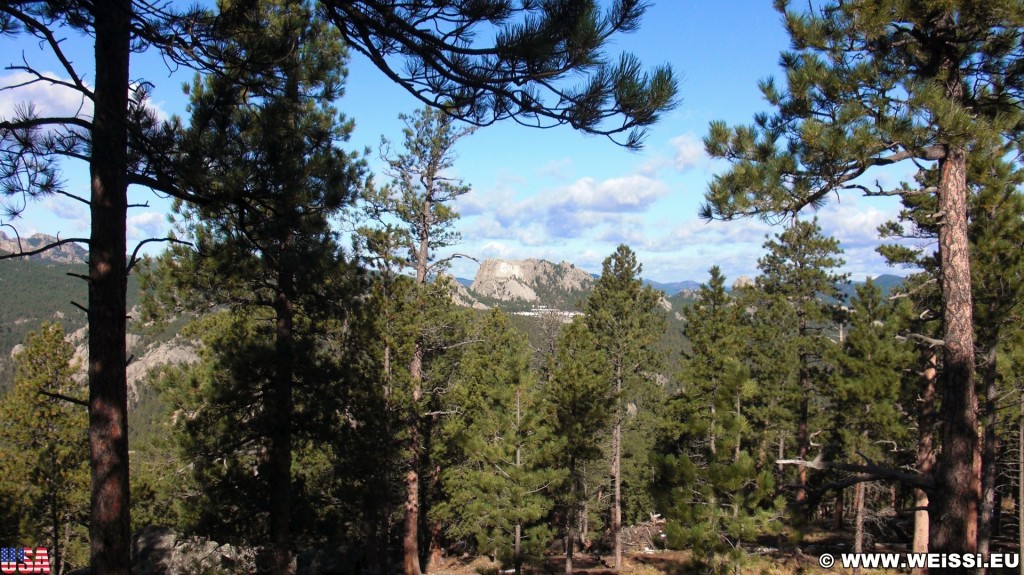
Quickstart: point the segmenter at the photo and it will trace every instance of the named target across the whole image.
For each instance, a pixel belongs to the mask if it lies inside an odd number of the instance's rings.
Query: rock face
[[[463,285],[453,279],[452,280],[452,299],[456,305],[464,307],[470,307],[479,310],[486,310],[490,307],[482,303]]]
[[[550,295],[556,296],[589,291],[594,286],[594,278],[588,273],[567,262],[556,264],[547,261],[535,259],[525,260],[486,260],[481,264],[470,290],[478,296],[504,301],[540,302]]]
[[[741,275],[733,282],[732,287],[733,290],[738,290],[753,287],[755,282],[749,276]]]
[[[162,366],[185,365],[197,362],[199,357],[194,343],[177,336],[169,342],[151,344],[143,348],[141,336],[129,333],[126,337],[126,352],[132,360],[127,368],[128,397],[130,404],[136,404],[140,397],[140,388],[151,370]],[[80,384],[87,380],[88,351],[87,336],[88,328],[82,328],[67,336],[67,340],[76,347],[72,362],[79,368],[74,377]]]
[[[194,537],[184,537],[165,527],[146,526],[132,536],[132,573],[136,575],[190,575],[219,573],[258,573],[255,549],[221,544]],[[347,549],[319,548],[302,551],[293,559],[292,570],[296,575],[345,575],[360,572],[361,549],[352,547]],[[88,569],[82,572],[87,575]]]
[[[229,545],[218,545],[217,543],[190,538],[181,538],[168,528],[150,526],[142,529],[134,535],[132,543],[132,573],[139,575],[179,575],[207,573],[256,573],[255,554],[253,550],[235,548]]]
[[[28,257],[34,260],[45,260],[68,264],[81,264],[87,262],[88,253],[86,249],[75,243],[67,243],[38,254]],[[20,245],[16,238],[8,237],[4,232],[0,231],[0,252],[14,253],[27,252],[39,249],[57,242],[58,238],[43,234],[35,234],[26,238],[21,238]]]

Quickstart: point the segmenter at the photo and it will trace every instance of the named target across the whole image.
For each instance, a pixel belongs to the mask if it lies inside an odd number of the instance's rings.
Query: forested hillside
[[[0,570],[67,573],[470,574],[516,573],[809,573],[828,566],[830,554],[886,549],[957,559],[927,572],[998,572],[989,554],[1024,549],[1024,216],[1024,74],[1024,6],[1011,0],[939,3],[854,0],[799,6],[776,2],[791,43],[778,61],[784,75],[759,84],[769,109],[743,124],[713,121],[703,142],[709,171],[699,217],[715,222],[715,245],[697,246],[703,277],[662,284],[649,281],[635,243],[654,253],[697,236],[680,227],[655,240],[631,233],[638,211],[669,191],[654,175],[692,167],[686,136],[672,139],[677,157],[657,157],[628,178],[580,179],[550,196],[514,203],[502,187],[480,196],[461,174],[458,151],[499,120],[550,129],[564,125],[639,150],[650,126],[681,104],[670,65],[645,69],[635,56],[606,53],[619,33],[638,31],[646,2],[252,0],[189,8],[127,0],[87,3],[0,2],[0,36],[50,51],[60,75],[23,61],[0,85],[0,93],[44,85],[68,90],[82,101],[69,116],[21,104],[0,119],[0,227],[12,228],[32,201],[75,201],[56,217],[90,219],[89,239],[0,236],[0,543],[5,544]],[[352,150],[354,120],[342,114],[349,56],[365,57],[424,106],[398,116],[401,126],[374,149]],[[852,283],[843,244],[822,225],[829,201],[852,192],[901,204],[889,222],[863,217],[882,239],[876,253],[908,274]],[[614,246],[584,269],[570,261],[487,259],[461,251],[460,208],[481,211],[487,202],[501,204],[474,225],[531,246],[556,243],[593,224]],[[151,83],[130,80],[135,55],[150,51],[172,67],[193,68],[185,117],[169,116],[147,101]],[[731,222],[743,217],[774,224],[740,277],[727,277],[719,261]],[[129,186],[170,196],[168,235],[128,243],[150,217],[130,218]],[[64,55],[66,33],[95,44],[88,73]],[[86,160],[89,185],[68,186],[61,168],[63,160]],[[450,275],[459,260],[476,260],[480,270],[470,286]],[[555,181],[572,159],[535,170]],[[10,566],[23,549],[36,557],[31,566]]]

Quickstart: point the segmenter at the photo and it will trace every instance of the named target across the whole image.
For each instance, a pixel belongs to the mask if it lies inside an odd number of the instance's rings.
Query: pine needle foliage
[[[11,455],[0,460],[0,493],[6,494],[0,507],[0,517],[18,517],[4,527],[6,540],[32,547],[48,546],[52,565],[59,569],[81,567],[88,563],[89,470],[87,408],[72,401],[85,402],[86,386],[75,381],[74,349],[64,338],[64,332],[59,324],[45,323],[26,337],[22,351],[15,356],[16,370],[14,387],[0,399],[0,450]]]
[[[498,557],[520,571],[524,560],[541,558],[546,541],[528,536],[532,532],[548,533],[545,522],[551,509],[549,494],[561,475],[560,471],[543,465],[550,456],[551,438],[539,382],[529,368],[530,351],[524,334],[513,328],[504,312],[494,310],[479,318],[469,332],[470,344],[462,356],[454,387],[449,393],[449,407],[459,413],[445,422],[444,437],[447,450],[443,481],[446,498],[434,511],[448,525],[454,538],[470,538],[479,553],[498,552]]]

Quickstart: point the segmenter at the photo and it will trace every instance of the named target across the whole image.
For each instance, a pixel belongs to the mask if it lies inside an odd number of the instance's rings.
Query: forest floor
[[[828,570],[820,566],[819,557],[826,553],[832,554],[838,563],[840,554],[852,552],[852,533],[843,532],[813,531],[805,534],[800,544],[784,543],[773,547],[774,538],[747,554],[737,573],[744,575],[819,575],[852,572],[838,564]],[[695,561],[691,551],[658,550],[624,553],[623,569],[617,573],[612,567],[612,558],[579,552],[574,558],[574,574],[583,575],[703,575],[715,571],[728,574],[735,572],[723,557],[717,570],[710,569],[706,564]],[[502,566],[485,558],[449,558],[436,575],[511,575],[512,570],[501,570]],[[524,566],[525,575],[564,575],[564,556],[553,555],[548,557],[543,566]],[[905,543],[888,544],[878,541],[870,552],[903,554],[909,551]],[[994,552],[1018,553],[1018,548],[1011,538],[1001,538],[995,542]],[[909,573],[909,570],[861,569],[863,575],[886,573]],[[1017,569],[988,570],[990,574],[1019,573]]]
[[[623,569],[618,572],[611,568],[612,558],[578,554],[574,559],[574,574],[584,575],[695,575],[708,572],[707,567],[695,565],[691,551],[660,550],[648,552],[625,553],[623,557]],[[763,554],[750,555],[740,569],[742,574],[771,575],[817,575],[831,572],[820,567],[816,555],[774,549]],[[512,570],[499,570],[500,565],[485,558],[477,558],[473,560],[453,558],[447,560],[435,574],[440,575],[511,575]],[[562,575],[564,571],[564,556],[550,556],[541,570],[536,566],[524,566],[524,574],[529,575]]]

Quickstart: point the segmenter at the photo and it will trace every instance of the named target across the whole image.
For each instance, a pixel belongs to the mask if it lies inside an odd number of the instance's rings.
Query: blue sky
[[[778,59],[789,40],[769,0],[654,0],[637,32],[617,37],[609,50],[634,52],[647,67],[669,62],[680,79],[681,104],[651,129],[642,152],[628,152],[605,138],[584,135],[567,128],[537,130],[506,122],[479,130],[458,145],[455,173],[473,188],[459,200],[461,244],[453,249],[477,258],[538,258],[570,261],[590,271],[599,272],[602,260],[621,243],[629,244],[639,255],[645,277],[659,281],[706,280],[708,267],[718,263],[729,278],[754,274],[766,235],[782,231],[755,220],[707,223],[695,215],[710,177],[728,166],[706,157],[701,141],[712,119],[742,125],[767,108],[756,87],[759,79],[779,74]],[[397,116],[417,109],[419,103],[356,53],[350,63],[346,93],[336,106],[356,122],[351,149],[376,148],[382,135],[400,142],[402,125]],[[847,193],[817,213],[824,232],[837,236],[845,250],[846,270],[856,279],[892,272],[875,252],[877,226],[897,214],[898,200],[868,199]],[[84,206],[55,196],[32,204],[14,224],[22,234],[44,232],[69,237],[88,235],[88,216]],[[155,53],[134,56],[132,77],[154,83],[152,102],[161,113],[184,115],[186,102],[181,86],[193,76],[188,70],[172,71]],[[36,85],[0,92],[0,117],[8,117],[16,104],[31,101],[43,111],[75,112],[80,102],[65,92]],[[148,207],[132,209],[129,219],[129,243],[165,233],[168,204],[147,190],[131,190],[132,203],[148,203]],[[0,39],[0,64],[19,64],[22,56],[44,71],[59,70],[35,42],[23,37]],[[89,65],[91,42],[68,35],[68,50],[83,70]],[[86,166],[67,164],[63,171],[71,191],[87,189]],[[457,276],[473,278],[476,263],[458,259],[451,270]],[[883,174],[887,184],[910,175],[910,167],[901,167]],[[18,71],[0,71],[0,86],[18,83]],[[371,157],[371,166],[379,171],[380,161]]]

